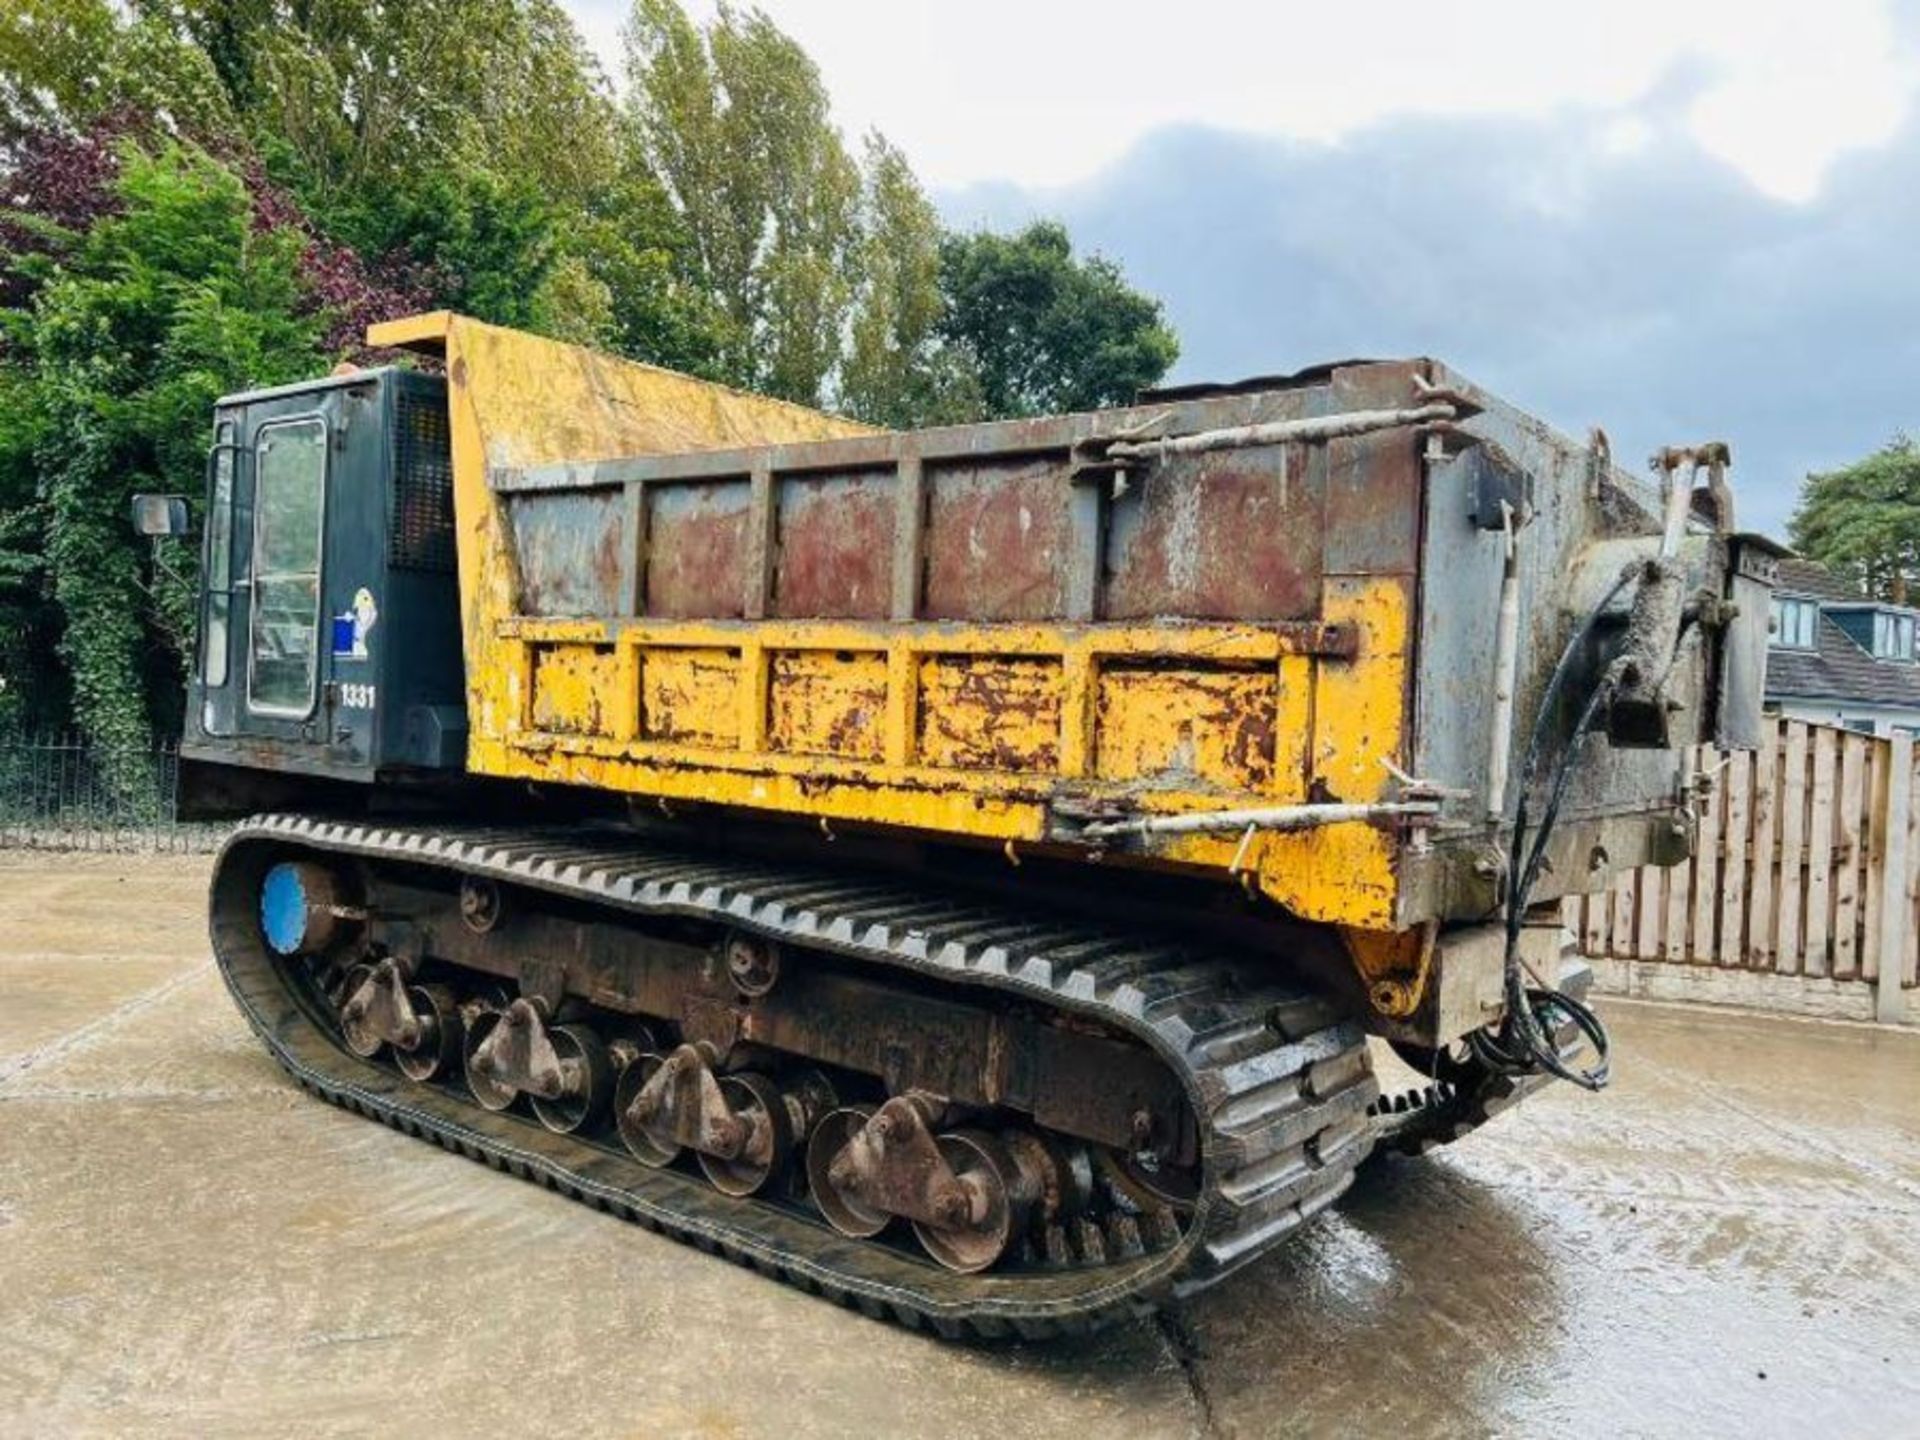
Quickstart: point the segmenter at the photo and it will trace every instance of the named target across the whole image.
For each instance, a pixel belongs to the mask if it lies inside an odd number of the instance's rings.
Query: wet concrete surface
[[[1435,1159],[1379,1165],[1329,1219],[1181,1311],[1073,1345],[957,1347],[880,1325],[301,1096],[254,1045],[208,964],[200,911],[205,860],[0,854],[0,1434],[442,1433],[749,1436],[1472,1435],[1920,1435],[1920,1035],[1619,1004],[1609,1009],[1619,1053],[1616,1086],[1598,1099],[1562,1087]]]

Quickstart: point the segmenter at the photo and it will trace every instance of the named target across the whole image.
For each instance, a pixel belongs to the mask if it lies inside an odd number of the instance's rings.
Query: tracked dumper
[[[1743,742],[1756,724],[1770,558],[1733,533],[1721,448],[1666,453],[1642,481],[1431,362],[1342,363],[1271,381],[1153,393],[1124,410],[892,433],[442,313],[376,326],[369,339],[428,359],[222,400],[209,462],[201,636],[190,686],[182,806],[239,820],[212,877],[211,940],[231,994],[281,1067],[318,1096],[865,1311],[955,1335],[1071,1333],[1200,1289],[1257,1257],[1336,1200],[1370,1152],[1449,1141],[1554,1077],[1602,1084],[1606,1037],[1559,942],[1556,898],[1690,852],[1693,744]],[[1369,1041],[1389,1043],[1425,1083],[1383,1098]],[[150,529],[175,530],[181,506],[146,506]]]

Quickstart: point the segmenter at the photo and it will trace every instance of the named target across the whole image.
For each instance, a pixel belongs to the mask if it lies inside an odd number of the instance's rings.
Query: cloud
[[[1632,110],[1563,110],[1544,117],[1399,117],[1327,144],[1184,127],[1160,129],[1089,183],[1054,190],[982,185],[938,196],[949,223],[1011,225],[1042,213],[1066,219],[1080,243],[1118,259],[1134,282],[1164,299],[1183,342],[1180,379],[1272,373],[1349,355],[1432,354],[1575,436],[1604,424],[1620,457],[1633,462],[1661,445],[1722,437],[1733,443],[1742,525],[1781,531],[1805,471],[1850,461],[1920,420],[1920,125],[1911,117],[1881,146],[1839,157],[1814,198],[1796,204],[1773,197],[1705,147],[1684,120],[1700,92],[1698,78],[1679,71]]]
[[[1700,80],[1680,123],[1709,149],[1779,196],[1804,200],[1817,189],[1834,155],[1883,141],[1897,124],[1916,82],[1908,0],[1611,0],[1606,5],[1564,6],[1532,0],[1458,0],[1443,12],[1413,0],[1342,6],[1296,0],[1186,0],[1174,10],[1157,0],[968,0],[890,0],[884,5],[831,0],[763,0],[763,8],[818,61],[840,121],[852,135],[878,125],[936,186],[1004,179],[1027,185],[1070,183],[1113,161],[1144,135],[1174,124],[1331,141],[1393,115],[1538,115],[1561,105],[1630,105],[1679,63],[1695,67]],[[631,0],[561,0],[617,75],[617,31]],[[681,0],[698,20],[712,17],[719,0]]]

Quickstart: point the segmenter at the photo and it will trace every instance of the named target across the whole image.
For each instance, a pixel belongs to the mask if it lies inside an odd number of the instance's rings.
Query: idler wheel
[[[574,1133],[598,1119],[613,1091],[613,1067],[606,1048],[594,1031],[583,1025],[553,1026],[546,1032],[569,1082],[568,1094],[552,1099],[532,1097],[532,1109],[545,1127],[557,1133]]]
[[[807,1148],[806,1169],[809,1189],[817,1208],[835,1230],[851,1238],[869,1238],[880,1233],[892,1220],[891,1214],[864,1204],[855,1194],[834,1184],[829,1172],[836,1157],[873,1117],[873,1106],[855,1105],[830,1111],[815,1128]]]
[[[407,995],[420,1026],[419,1037],[411,1049],[395,1047],[394,1058],[402,1072],[411,1080],[424,1083],[451,1067],[462,1054],[463,1025],[458,1005],[450,991],[439,985],[408,986]]]
[[[665,1057],[655,1051],[642,1054],[622,1070],[615,1088],[614,1102],[616,1125],[623,1144],[634,1158],[652,1168],[665,1168],[677,1159],[683,1148],[677,1144],[658,1138],[644,1126],[636,1122],[630,1113],[634,1099],[665,1063]]]
[[[958,1130],[935,1137],[939,1151],[957,1181],[946,1199],[940,1221],[914,1221],[914,1232],[929,1255],[943,1267],[959,1273],[975,1273],[990,1268],[1008,1251],[1016,1235],[1023,1207],[1016,1204],[1017,1171],[1010,1156],[995,1138],[978,1130]]]
[[[498,1081],[476,1068],[475,1059],[476,1053],[504,1018],[501,1011],[487,1011],[480,1016],[468,1027],[465,1039],[464,1072],[468,1088],[483,1109],[496,1112],[508,1109],[518,1097],[519,1089]]]
[[[745,1131],[737,1154],[729,1158],[700,1151],[697,1160],[710,1182],[724,1194],[741,1198],[759,1192],[783,1166],[794,1145],[793,1121],[786,1099],[774,1083],[762,1075],[748,1072],[718,1077],[721,1092]]]

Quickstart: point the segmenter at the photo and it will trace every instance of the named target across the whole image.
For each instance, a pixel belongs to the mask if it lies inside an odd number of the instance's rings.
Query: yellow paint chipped
[[[1321,620],[1351,623],[1359,638],[1354,659],[1314,656],[1274,631],[1253,625],[1098,624],[1080,625],[624,619],[535,620],[519,613],[513,550],[489,469],[812,440],[870,432],[830,416],[441,313],[375,328],[372,343],[408,345],[443,355],[449,376],[456,524],[468,678],[470,769],[480,774],[586,786],[673,801],[698,801],[996,841],[1046,842],[1055,801],[1117,799],[1164,814],[1327,797],[1362,802],[1388,793],[1382,756],[1404,761],[1411,582],[1395,577],[1330,577],[1323,586]],[[1242,856],[1262,892],[1305,918],[1381,930],[1397,929],[1396,838],[1372,826],[1352,824],[1288,835],[1258,834]],[[1241,850],[1241,835],[1156,837],[1148,863],[1226,870]]]

